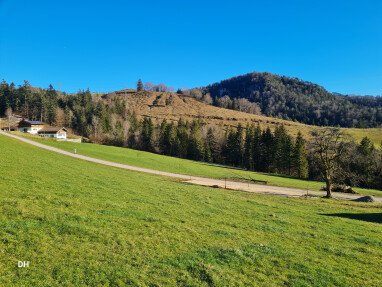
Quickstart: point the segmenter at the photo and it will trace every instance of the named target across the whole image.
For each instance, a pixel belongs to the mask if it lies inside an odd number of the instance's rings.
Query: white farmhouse
[[[57,127],[44,127],[38,131],[38,135],[42,137],[49,138],[54,138],[58,140],[66,140],[67,138],[67,129],[62,127],[63,128]]]
[[[21,132],[33,134],[37,134],[39,130],[40,130],[46,126],[46,124],[40,121],[33,121],[24,119],[20,121],[18,125],[18,130]]]

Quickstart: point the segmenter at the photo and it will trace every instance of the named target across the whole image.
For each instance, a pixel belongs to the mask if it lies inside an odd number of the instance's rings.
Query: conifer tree
[[[189,138],[187,126],[187,122],[186,124],[182,119],[180,119],[177,126],[176,130],[178,149],[177,147],[178,152],[178,156],[182,158],[186,158],[187,157],[188,149],[188,144]]]
[[[254,132],[254,128],[252,125],[251,127],[247,126],[246,131],[244,149],[244,163],[245,167],[249,170],[253,170],[254,163],[253,162],[253,146]]]
[[[282,148],[282,158],[281,165],[282,163],[281,173],[287,175],[291,175],[293,160],[292,160],[294,148],[292,137],[288,134],[286,134],[283,141]]]
[[[141,145],[141,148],[146,151],[154,151],[153,138],[153,133],[154,129],[152,120],[149,118],[145,117],[142,124],[141,137],[140,141]]]
[[[22,104],[24,108],[23,113],[26,118],[30,118],[30,112],[29,114],[30,108],[30,104],[32,97],[31,86],[28,81],[25,80],[23,85],[20,87],[18,91],[20,95],[19,95],[21,103]]]
[[[369,156],[374,150],[374,145],[372,141],[367,137],[363,137],[357,149],[363,156]]]
[[[268,126],[265,131],[263,131],[261,138],[261,152],[260,167],[261,171],[270,172],[272,171],[272,169],[274,158],[274,137],[270,128]]]
[[[211,158],[210,162],[216,162],[220,160],[221,156],[220,157],[221,152],[221,148],[218,143],[214,134],[214,130],[211,128],[209,128],[207,132],[206,139],[206,145],[209,150],[208,152],[211,154]]]
[[[178,137],[177,128],[171,122],[170,134],[169,132],[170,140],[170,144],[171,148],[170,152],[171,156],[175,156],[179,157],[181,143]]]
[[[295,173],[295,174],[298,178],[302,178],[304,179],[308,177],[308,164],[306,150],[305,145],[305,141],[302,136],[301,132],[298,132],[295,142],[293,152],[293,166]]]
[[[137,148],[136,132],[130,125],[129,131],[128,129],[128,133],[127,146],[130,148]]]
[[[237,166],[243,166],[243,145],[244,147],[243,140],[243,129],[240,123],[237,128],[235,136],[234,141],[235,142],[233,152],[234,160],[234,164]]]
[[[103,106],[101,112],[101,125],[103,133],[110,133],[112,129],[111,116],[111,114],[109,109],[107,106]],[[79,112],[81,117],[83,117],[83,118],[79,124],[79,126],[83,127],[85,123],[86,120],[85,115],[81,109]]]
[[[56,118],[57,99],[58,97],[57,93],[51,84],[49,87],[46,91],[45,94],[45,107],[46,115],[45,122],[46,120],[49,124],[53,124],[55,122]]]
[[[134,111],[133,113],[128,115],[130,126],[128,132],[128,138],[127,143],[128,147],[133,148],[137,148],[138,144],[137,143],[136,134],[138,130],[139,126],[139,122],[135,113]]]
[[[261,136],[262,132],[260,127],[258,124],[254,129],[253,133],[252,148],[253,166],[253,170],[255,170],[260,171],[261,169],[262,150],[261,147]]]
[[[236,133],[231,129],[229,129],[226,133],[226,137],[224,149],[224,153],[225,163],[231,165],[235,165],[237,159],[235,158],[235,154],[236,146],[235,148],[236,142]]]
[[[195,121],[194,121],[191,126],[188,145],[188,156],[190,159],[197,160],[202,160],[204,156],[204,146],[203,139],[201,133],[199,124]]]
[[[286,136],[285,129],[283,125],[279,125],[275,127],[274,136],[274,143],[273,147],[274,161],[272,165],[272,169],[276,172],[278,173],[282,173],[283,169],[283,152],[284,152],[283,148],[285,137]]]
[[[213,162],[212,152],[210,147],[207,141],[205,141],[204,144],[204,161],[209,162]]]
[[[113,145],[119,146],[123,146],[124,140],[124,132],[122,124],[120,121],[117,121],[114,128],[113,133]]]
[[[142,82],[140,78],[137,82],[137,91],[143,91],[144,89],[143,83]]]
[[[180,142],[177,133],[177,128],[175,128],[173,123],[169,123],[169,124],[164,120],[161,125],[160,128],[159,145],[160,151],[164,154],[174,156],[179,156]]]
[[[164,119],[161,124],[159,128],[159,148],[161,153],[167,155],[169,154],[170,146],[168,132],[168,125],[165,119]]]

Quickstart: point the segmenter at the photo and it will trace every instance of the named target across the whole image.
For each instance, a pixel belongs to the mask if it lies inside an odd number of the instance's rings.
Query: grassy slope
[[[121,163],[163,171],[199,176],[214,178],[225,178],[237,180],[247,180],[251,178],[268,181],[269,185],[281,186],[288,187],[305,189],[318,190],[324,186],[322,182],[302,180],[279,176],[275,176],[267,174],[211,165],[211,164],[182,159],[129,149],[117,147],[93,144],[64,142],[58,142],[54,140],[44,139],[19,133],[18,134],[43,143],[68,151],[72,151],[77,150],[77,153],[93,157]],[[382,196],[382,191],[367,189],[355,189],[361,194],[370,195],[377,195]]]
[[[134,93],[121,94],[117,95],[114,93],[109,94],[108,100],[112,99],[116,97],[127,102],[127,106],[133,110],[139,115],[148,116],[158,120],[159,122],[165,119],[168,121],[177,121],[181,118],[189,120],[198,119],[218,126],[229,127],[236,127],[240,122],[244,127],[248,124],[258,124],[264,129],[267,127],[274,129],[277,124],[284,124],[290,134],[296,136],[298,131],[301,131],[305,138],[309,138],[312,130],[318,127],[271,117],[255,115],[233,110],[225,109],[209,105],[189,97],[174,94],[158,92],[132,92]],[[368,136],[378,147],[382,141],[382,128],[363,129],[351,128],[344,128],[343,131],[353,136],[356,141],[360,141],[364,136]],[[171,104],[166,104],[166,102],[171,96]],[[147,108],[150,104],[150,109]]]
[[[347,133],[352,136],[352,137],[358,141],[362,141],[362,138],[367,137],[371,139],[377,147],[380,147],[382,143],[382,129],[380,128],[361,129],[353,128],[344,128],[343,131]]]
[[[0,286],[176,286],[281,286],[380,286],[382,282],[380,267],[382,263],[382,245],[380,235],[382,231],[381,205],[369,205],[318,199],[310,200],[258,195],[182,184],[164,178],[106,167],[77,160],[49,152],[0,136],[0,209]],[[17,260],[28,260],[32,266],[25,269],[16,267]],[[366,220],[349,219],[347,214],[356,214]]]

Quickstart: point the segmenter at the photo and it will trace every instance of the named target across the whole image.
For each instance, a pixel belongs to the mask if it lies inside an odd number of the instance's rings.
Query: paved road
[[[46,145],[12,134],[4,132],[0,130],[0,134],[6,136],[13,138],[32,145],[43,149],[79,159],[95,163],[118,168],[146,173],[181,179],[186,183],[187,183],[205,186],[212,186],[229,189],[250,192],[275,195],[295,197],[305,196],[307,194],[315,196],[321,196],[325,195],[325,192],[298,189],[264,185],[231,181],[200,177],[174,173],[166,172],[123,164],[113,162],[77,154]],[[334,197],[339,199],[352,200],[360,197],[359,195],[347,194],[340,194],[336,193]],[[382,198],[375,197],[376,201],[382,202]]]

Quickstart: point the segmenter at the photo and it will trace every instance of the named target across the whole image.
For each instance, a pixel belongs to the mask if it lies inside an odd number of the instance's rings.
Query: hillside
[[[40,143],[66,151],[71,152],[75,150],[78,154],[95,158],[123,164],[166,172],[219,179],[231,180],[237,182],[254,183],[253,180],[263,181],[267,182],[266,186],[273,186],[302,189],[306,192],[307,189],[311,191],[320,191],[325,184],[324,182],[320,181],[307,180],[258,172],[227,166],[196,161],[161,155],[153,153],[131,149],[90,143],[63,142],[17,132],[12,134],[14,134],[34,141]],[[371,195],[381,197],[382,191],[378,190],[361,188],[353,188],[359,195]]]
[[[265,196],[182,184],[171,179],[107,167],[70,158],[40,149],[0,135],[0,161],[2,169],[0,185],[2,192],[0,199],[0,249],[4,251],[0,259],[0,286],[40,286],[42,281],[48,286],[230,286],[278,286],[282,285],[295,286],[310,285],[331,286],[379,286],[382,280],[379,270],[382,257],[379,236],[381,231],[380,205],[356,203],[317,199],[312,200]],[[17,260],[30,260],[30,268],[16,268]]]
[[[95,125],[101,121],[105,122],[102,129],[108,133],[115,128],[115,121],[111,120],[112,116],[119,121],[126,121],[126,112],[135,113],[140,117],[145,116],[152,117],[158,123],[165,119],[169,121],[177,121],[181,118],[188,120],[200,119],[205,122],[222,128],[223,133],[228,127],[237,127],[239,123],[243,126],[250,124],[259,124],[263,128],[269,127],[273,130],[277,124],[284,124],[290,135],[296,135],[299,130],[308,139],[310,131],[317,127],[300,123],[295,121],[283,120],[279,118],[256,115],[218,107],[206,104],[189,96],[175,93],[124,90],[106,94],[93,94],[89,91],[81,91],[75,94],[67,94],[55,90],[51,85],[47,90],[31,87],[27,81],[23,86],[17,87],[12,83],[1,82],[0,87],[0,127],[9,125],[5,118],[7,107],[10,107],[15,114],[31,119],[42,120],[53,125],[64,126],[72,129],[79,135],[89,137],[96,129]],[[378,146],[382,141],[382,128],[363,129],[359,128],[344,129],[358,141],[367,136]],[[365,97],[365,100],[354,97],[353,101],[357,103],[366,101],[372,106],[378,98]],[[279,103],[275,102],[273,106],[278,107]]]
[[[329,92],[319,85],[293,78],[275,75],[270,73],[250,73],[245,75],[234,77],[208,86],[203,89],[205,93],[210,93],[212,97],[219,98],[228,95],[231,99],[238,98],[244,98],[258,104],[263,114],[272,117],[277,117],[313,125],[328,126],[355,127],[380,127],[382,124],[382,97],[377,97],[345,96]]]
[[[165,119],[169,121],[177,121],[181,118],[185,120],[190,120],[199,119],[209,124],[219,126],[225,129],[232,127],[236,127],[240,124],[243,126],[254,124],[258,124],[263,128],[269,127],[273,130],[278,125],[283,124],[291,135],[295,136],[299,130],[305,137],[309,138],[310,131],[319,127],[281,119],[251,114],[229,109],[222,108],[206,104],[189,96],[174,93],[160,92],[138,92],[135,90],[123,90],[103,95],[102,100],[111,107],[117,101],[124,101],[128,109],[135,112],[139,116],[151,117],[158,123]],[[353,128],[342,129],[359,141],[367,135],[377,146],[382,142],[382,128],[371,128],[367,129]]]

